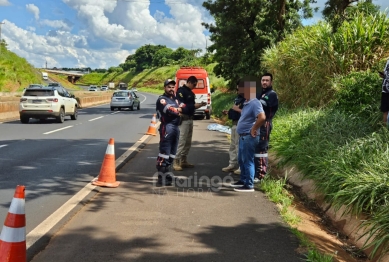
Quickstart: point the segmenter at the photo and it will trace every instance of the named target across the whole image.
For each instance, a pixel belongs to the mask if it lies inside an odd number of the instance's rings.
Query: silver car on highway
[[[136,93],[130,90],[118,90],[113,93],[110,104],[111,111],[114,111],[117,107],[119,111],[123,108],[129,108],[130,110],[134,110],[135,108],[140,111],[140,102],[139,98],[136,94]]]

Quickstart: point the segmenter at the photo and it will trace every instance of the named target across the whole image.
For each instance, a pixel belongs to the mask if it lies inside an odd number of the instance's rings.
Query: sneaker
[[[256,184],[261,183],[261,180],[258,178],[254,178],[254,179],[253,183]]]
[[[237,169],[233,166],[231,165],[228,166],[221,169],[223,170],[221,171],[226,172],[232,172]]]
[[[236,188],[244,186],[244,183],[240,181],[233,183],[230,184],[230,187]]]
[[[241,192],[253,192],[255,191],[254,188],[249,188],[245,186],[241,186],[243,187],[234,188],[234,191]]]
[[[240,168],[236,170],[235,169],[234,174],[239,175],[241,174],[241,172]]]

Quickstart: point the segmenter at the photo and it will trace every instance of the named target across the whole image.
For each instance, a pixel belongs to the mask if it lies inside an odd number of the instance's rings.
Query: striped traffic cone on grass
[[[26,262],[26,232],[25,225],[26,227],[25,210],[25,186],[17,185],[11,204],[0,235],[0,262]]]

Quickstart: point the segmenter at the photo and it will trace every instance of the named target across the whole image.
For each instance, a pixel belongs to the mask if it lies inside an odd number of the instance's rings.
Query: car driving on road
[[[123,108],[129,108],[130,110],[134,110],[135,108],[140,111],[140,101],[137,95],[133,92],[129,90],[118,90],[113,93],[110,104],[111,111],[114,111],[117,107],[119,111]]]
[[[97,86],[91,85],[88,90],[89,91],[98,91]]]
[[[63,123],[65,116],[70,116],[72,120],[76,120],[78,116],[78,103],[76,99],[74,99],[72,95],[68,93],[66,89],[60,86],[54,87],[32,88],[27,88],[20,99],[19,107],[20,121],[23,123],[28,123],[30,118],[44,119],[51,118],[55,118],[59,123]]]
[[[106,85],[102,85],[100,89],[102,91],[107,91],[108,90],[108,86]]]

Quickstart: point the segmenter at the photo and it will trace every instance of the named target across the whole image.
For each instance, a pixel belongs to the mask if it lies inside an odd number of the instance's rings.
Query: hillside
[[[14,53],[5,49],[2,45],[0,60],[0,92],[14,92],[19,91],[26,87],[32,83],[44,83],[40,72],[27,62],[27,60],[18,56]]]
[[[176,70],[180,67],[177,65],[172,65],[170,66],[157,67],[149,69],[146,69],[136,75],[133,71],[129,71],[120,73],[93,73],[85,75],[77,82],[77,84],[92,85],[92,84],[97,85],[107,84],[110,82],[114,82],[116,86],[121,82],[128,83],[128,87],[147,88],[158,89],[162,89],[162,82],[168,78],[174,78]],[[205,68],[209,74],[210,82],[212,86],[218,88],[227,86],[223,78],[218,77],[213,73],[213,69],[216,63],[205,66]]]

